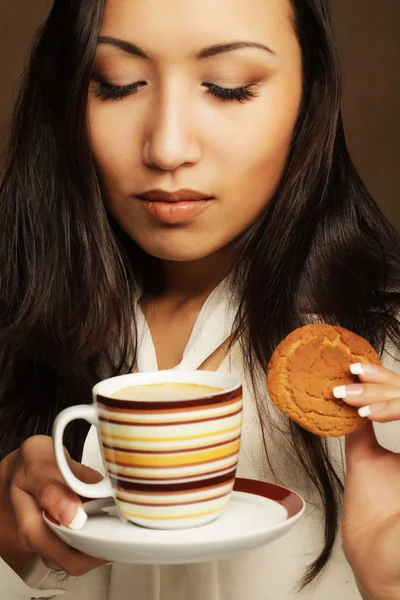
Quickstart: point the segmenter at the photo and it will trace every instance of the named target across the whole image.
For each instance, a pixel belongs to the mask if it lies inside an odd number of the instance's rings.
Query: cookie
[[[351,374],[349,368],[351,363],[368,363],[381,364],[379,356],[370,344],[363,338],[341,327],[324,324],[310,324],[297,329],[291,333],[277,346],[268,365],[267,380],[269,394],[274,405],[284,414],[307,430],[319,435],[337,437],[348,434],[360,428],[365,424],[365,420],[358,415],[357,409],[334,397],[332,391],[335,386],[359,383],[359,378]]]

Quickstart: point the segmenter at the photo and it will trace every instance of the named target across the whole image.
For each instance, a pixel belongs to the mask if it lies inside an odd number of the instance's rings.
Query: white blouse
[[[258,391],[269,411],[272,424],[267,437],[267,447],[271,462],[275,469],[273,473],[265,457],[258,413],[251,385],[246,375],[240,348],[235,344],[219,367],[218,371],[232,374],[242,381],[244,396],[243,431],[237,475],[241,477],[274,481],[291,487],[307,500],[307,508],[304,517],[282,538],[266,546],[229,559],[199,564],[177,565],[130,565],[114,563],[91,572],[84,576],[66,578],[47,570],[40,559],[36,559],[21,578],[0,558],[0,597],[6,600],[24,600],[53,597],[63,594],[64,600],[338,600],[360,600],[360,595],[355,583],[352,572],[342,552],[340,538],[336,542],[333,555],[319,580],[299,593],[295,589],[306,568],[318,555],[323,543],[323,526],[320,502],[306,476],[287,452],[289,445],[285,440],[284,420],[268,399],[265,374],[258,373]],[[178,369],[197,369],[231,334],[236,304],[231,298],[228,280],[224,280],[210,295],[201,309]],[[137,303],[139,346],[137,370],[142,372],[158,370],[155,348],[144,315]],[[104,473],[96,429],[92,426],[85,442],[82,462]],[[399,424],[377,425],[376,430],[380,443],[391,450],[400,452]],[[344,439],[329,439],[334,461],[340,466]],[[386,367],[394,369],[393,361],[386,360]]]

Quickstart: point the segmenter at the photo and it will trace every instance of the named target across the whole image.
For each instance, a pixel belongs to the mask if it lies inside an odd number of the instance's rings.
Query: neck
[[[222,281],[229,273],[231,269],[231,262],[226,252],[219,251],[204,258],[193,261],[184,262],[182,261],[170,261],[162,260],[160,264],[163,283],[162,289],[157,295],[176,300],[179,302],[201,299],[208,296]]]

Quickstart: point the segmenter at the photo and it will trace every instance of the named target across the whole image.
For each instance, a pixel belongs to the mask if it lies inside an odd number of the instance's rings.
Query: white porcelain
[[[140,527],[130,522],[124,523],[116,516],[111,516],[107,511],[113,512],[115,508],[112,499],[104,499],[92,501],[85,504],[85,508],[88,513],[88,520],[81,531],[74,531],[58,524],[47,515],[43,515],[46,522],[56,535],[68,544],[85,553],[108,561],[141,564],[183,564],[222,559],[269,543],[285,535],[304,513],[305,503],[301,497],[283,487],[272,484],[241,479],[237,479],[235,485],[242,489],[256,489],[256,493],[233,491],[228,508],[219,518],[203,526],[184,530],[158,530]]]
[[[53,429],[53,437],[56,460],[66,482],[73,491],[86,498],[113,497],[121,515],[136,524],[157,529],[184,529],[206,524],[219,517],[228,506],[234,484],[240,448],[243,403],[241,382],[229,375],[205,371],[177,371],[168,370],[151,373],[138,373],[115,377],[100,382],[93,389],[93,405],[72,406],[61,412],[56,418]],[[76,478],[70,469],[64,453],[63,434],[68,423],[81,417],[97,427],[102,453],[107,475],[100,483],[87,484]],[[186,391],[186,397],[160,397],[155,394],[145,398],[141,397],[129,399],[113,395],[125,387],[168,383],[206,386],[196,398]]]

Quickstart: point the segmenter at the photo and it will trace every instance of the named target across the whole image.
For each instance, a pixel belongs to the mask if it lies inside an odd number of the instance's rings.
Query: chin
[[[189,262],[199,260],[205,258],[213,253],[194,249],[192,251],[188,250],[184,250],[180,251],[172,249],[165,250],[145,247],[142,246],[143,250],[152,256],[159,259],[167,261],[180,262]]]
[[[209,245],[196,244],[158,243],[154,240],[152,241],[134,238],[137,244],[148,254],[156,258],[167,261],[182,262],[188,262],[202,259],[216,252],[220,248]]]

